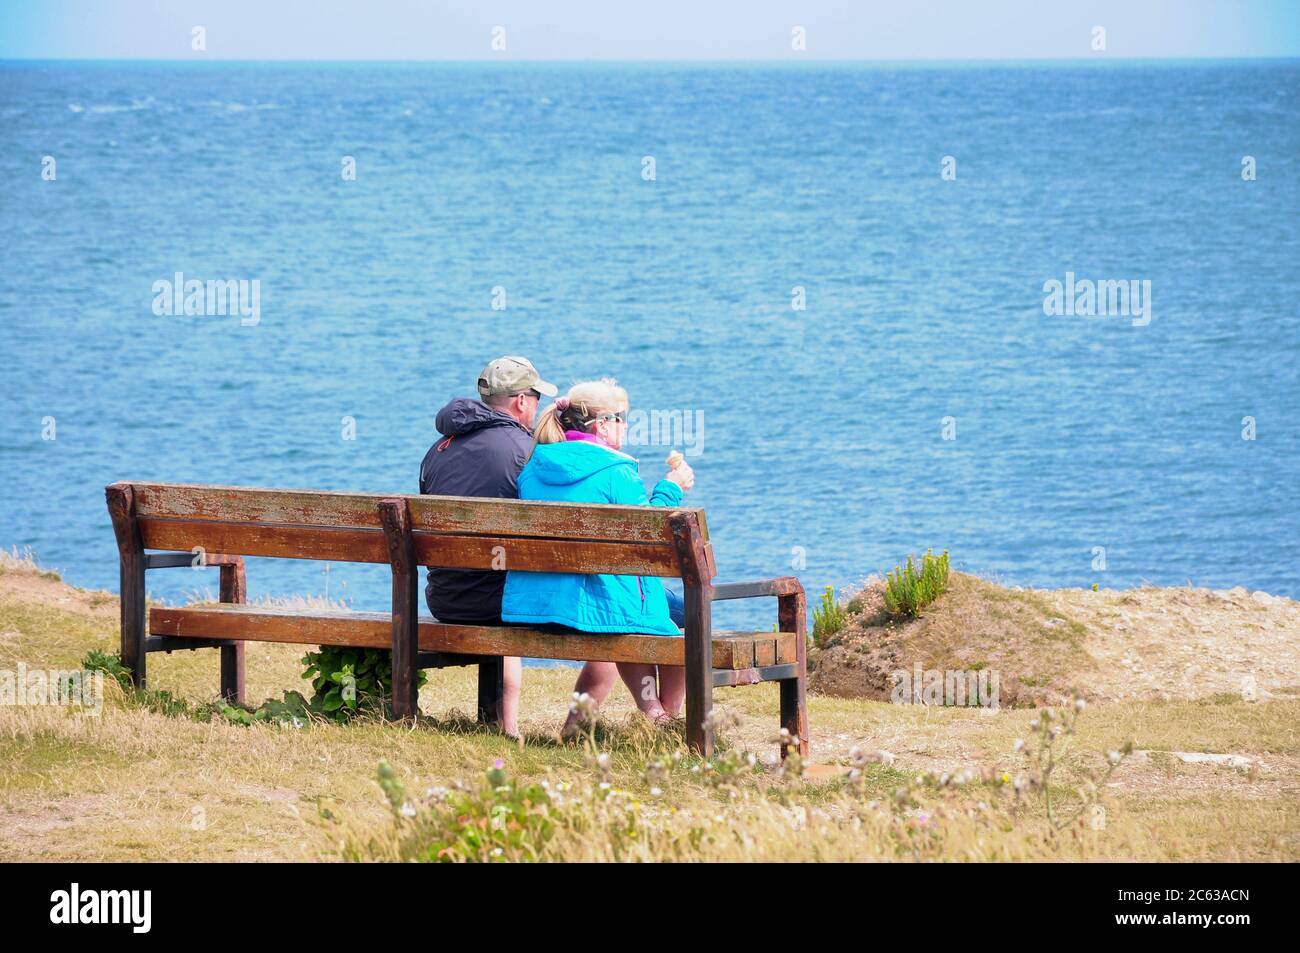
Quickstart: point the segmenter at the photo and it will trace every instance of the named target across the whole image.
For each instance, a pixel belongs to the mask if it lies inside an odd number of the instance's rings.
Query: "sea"
[[[478,372],[494,356],[526,355],[556,384],[614,376],[630,393],[633,446],[648,486],[663,474],[667,452],[681,448],[698,476],[687,502],[706,511],[721,582],[797,574],[811,594],[850,589],[929,549],[949,552],[953,567],[1018,587],[1240,586],[1300,598],[1300,60],[738,64],[0,62],[0,545],[27,552],[77,586],[117,590],[117,553],[102,490],[120,480],[413,493],[440,406],[473,393]],[[251,599],[319,595],[372,611],[389,604],[385,567],[253,558],[247,579]],[[215,571],[151,570],[149,596],[172,603],[216,593]],[[718,606],[721,628],[770,627],[774,602]],[[188,310],[174,292],[191,281],[235,283]]]

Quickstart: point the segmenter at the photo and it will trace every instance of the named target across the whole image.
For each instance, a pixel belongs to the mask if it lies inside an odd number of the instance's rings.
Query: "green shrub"
[[[899,617],[915,618],[920,615],[922,610],[947,589],[949,574],[949,555],[946,550],[937,558],[933,556],[932,550],[927,550],[918,571],[912,556],[908,556],[905,566],[897,568],[886,576],[885,603],[890,614]]]
[[[389,713],[392,679],[391,650],[321,646],[317,651],[305,654],[301,660],[306,667],[301,677],[312,680],[313,696],[309,703],[310,711],[330,720],[343,722],[360,713]],[[427,679],[424,670],[418,672],[418,684],[422,687]]]
[[[297,691],[283,692],[281,699],[268,699],[256,708],[234,704],[223,699],[194,705],[166,690],[138,689],[131,684],[129,671],[122,663],[119,654],[91,650],[82,661],[86,671],[100,671],[120,685],[130,704],[170,716],[186,716],[205,722],[217,716],[235,724],[247,725],[270,722],[300,726],[313,717],[343,723],[362,713],[391,715],[391,650],[321,646],[318,651],[305,654],[301,660],[306,667],[302,677],[312,680],[313,695],[310,701]],[[422,669],[418,674],[418,685],[422,688],[427,678]]]
[[[848,611],[837,603],[832,586],[826,585],[822,594],[819,606],[814,606],[814,620],[812,637],[815,646],[822,648],[845,627],[849,615]]]

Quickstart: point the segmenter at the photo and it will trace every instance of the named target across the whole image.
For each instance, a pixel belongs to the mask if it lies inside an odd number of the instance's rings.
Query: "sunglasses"
[[[621,423],[627,424],[627,411],[617,412],[601,414],[596,415],[593,420],[616,420]]]

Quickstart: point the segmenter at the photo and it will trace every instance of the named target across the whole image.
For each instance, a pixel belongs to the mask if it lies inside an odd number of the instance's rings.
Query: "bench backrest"
[[[184,484],[132,483],[129,487],[144,549],[190,551],[197,547],[215,553],[370,563],[391,562],[379,504],[404,500],[417,564],[445,568],[632,574],[680,577],[697,572],[706,580],[715,576],[703,510],[435,496],[268,489]],[[693,549],[680,538],[684,519],[697,528]]]

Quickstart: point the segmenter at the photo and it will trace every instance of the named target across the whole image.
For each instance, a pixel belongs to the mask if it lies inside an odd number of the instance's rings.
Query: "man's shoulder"
[[[517,495],[516,478],[528,455],[532,440],[531,435],[519,427],[493,427],[448,437],[444,436],[428,450],[421,466],[420,482],[421,492],[427,494],[495,497],[513,497]]]

